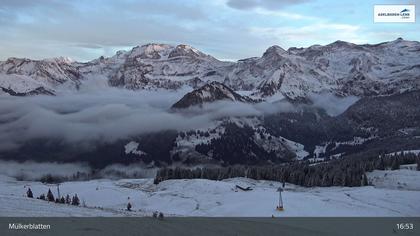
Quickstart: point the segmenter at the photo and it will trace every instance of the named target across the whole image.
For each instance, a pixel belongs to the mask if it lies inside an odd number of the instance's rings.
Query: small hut
[[[279,187],[277,190],[278,193],[279,191],[279,203],[276,209],[279,211],[283,211],[284,210],[283,206],[283,202],[282,197],[283,188]]]

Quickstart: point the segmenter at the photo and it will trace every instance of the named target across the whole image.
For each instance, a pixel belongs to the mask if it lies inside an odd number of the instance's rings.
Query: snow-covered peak
[[[171,107],[176,108],[185,108],[211,102],[223,100],[243,102],[254,102],[250,98],[240,95],[222,83],[214,81],[207,84],[187,94]]]
[[[181,45],[177,45],[171,52],[169,56],[169,58],[180,57],[190,57],[197,58],[201,57],[202,58],[207,57],[207,55],[196,49],[188,45],[180,44]]]
[[[327,45],[325,46],[328,47],[333,47],[337,48],[350,47],[356,46],[357,45],[349,42],[348,42],[340,40],[338,40],[334,42]]]
[[[129,53],[129,58],[136,58],[138,57],[142,59],[160,59],[163,57],[167,57],[170,52],[174,47],[170,45],[166,44],[164,44],[150,43],[145,45],[134,47]]]
[[[50,62],[54,62],[64,64],[70,64],[76,61],[74,61],[74,60],[69,57],[59,56],[61,57],[57,57],[45,59],[43,60]]]
[[[388,48],[403,48],[407,47],[412,48],[419,48],[420,46],[420,42],[416,41],[413,41],[405,40],[402,38],[398,38],[395,40],[383,43],[377,44]]]
[[[146,44],[141,46],[137,46],[132,49],[128,54],[128,58],[152,59],[159,60],[163,60],[180,57],[199,58],[211,58],[207,55],[189,45],[182,44],[175,46],[167,44],[149,43],[151,44]]]
[[[285,53],[287,53],[287,51],[280,47],[281,46],[275,45],[270,47],[264,52],[263,57],[268,57],[272,55],[281,55]]]

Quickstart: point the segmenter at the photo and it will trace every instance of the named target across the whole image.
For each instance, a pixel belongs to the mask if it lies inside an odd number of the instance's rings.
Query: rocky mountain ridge
[[[190,92],[183,96],[180,100],[175,103],[172,107],[178,109],[187,108],[193,106],[200,106],[206,103],[210,103],[218,101],[229,101],[236,102],[253,103],[258,102],[258,100],[254,100],[246,96],[243,96],[235,92],[224,84],[219,82],[213,81],[201,87]]]
[[[339,41],[323,46],[316,45],[306,48],[291,48],[285,50],[278,46],[273,46],[267,49],[262,56],[240,60],[236,62],[223,62],[188,45],[149,44],[135,47],[129,51],[120,51],[110,58],[103,57],[84,63],[76,62],[63,58],[36,60],[11,58],[0,63],[0,86],[8,91],[19,93],[34,90],[40,87],[52,93],[64,84],[66,89],[77,89],[80,84],[91,78],[102,78],[112,86],[135,90],[142,89],[178,89],[186,85],[194,89],[214,81],[223,83],[234,91],[246,91],[254,97],[266,99],[272,96],[284,97],[294,100],[304,98],[312,93],[329,92],[341,96],[355,95],[360,96],[388,95],[420,88],[420,42],[399,39],[374,45],[360,45]],[[29,82],[15,88],[14,81],[10,79],[10,75],[25,76],[20,78]]]

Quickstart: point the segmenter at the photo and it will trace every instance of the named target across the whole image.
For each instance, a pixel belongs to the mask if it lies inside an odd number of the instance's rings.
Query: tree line
[[[322,187],[337,186],[347,186],[352,187],[369,185],[366,173],[375,170],[384,170],[389,169],[394,170],[399,169],[401,165],[417,163],[417,170],[420,170],[420,155],[399,153],[393,156],[357,157],[334,160],[318,163],[312,163],[308,161],[304,161],[293,163],[286,163],[274,166],[234,166],[226,167],[204,168],[162,168],[158,170],[154,181],[155,185],[162,181],[170,179],[200,179],[221,180],[229,178],[244,177],[259,180],[268,180],[292,183],[293,184],[308,187],[313,187],[318,186]]]
[[[115,169],[104,171],[94,169],[89,172],[81,172],[77,171],[77,172],[71,175],[67,176],[61,176],[49,174],[45,174],[38,179],[37,180],[43,183],[49,184],[53,184],[65,182],[76,181],[86,181],[94,179],[100,179],[105,177],[110,178],[116,178],[120,179],[124,178],[128,179],[129,178],[143,178],[147,175],[146,170],[132,171],[128,172],[123,169],[121,170]],[[19,180],[24,180],[23,178]]]
[[[67,194],[65,198],[63,195],[60,199],[60,197],[55,198],[53,193],[52,192],[50,188],[45,196],[45,194],[41,194],[37,199],[41,200],[63,204],[78,206],[80,205],[80,201],[77,195],[76,193],[72,198],[69,197],[71,196]],[[26,194],[28,198],[34,198],[31,188],[28,188]]]

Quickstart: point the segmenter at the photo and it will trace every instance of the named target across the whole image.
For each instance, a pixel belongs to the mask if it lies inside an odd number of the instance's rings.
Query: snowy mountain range
[[[168,89],[178,89],[184,86],[189,86],[195,89],[214,81],[222,83],[235,91],[243,91],[255,98],[267,99],[271,96],[284,97],[294,100],[305,98],[312,93],[330,92],[342,96],[355,95],[359,96],[386,95],[418,89],[420,85],[420,42],[398,39],[393,41],[372,45],[360,45],[339,41],[324,46],[316,45],[306,48],[291,48],[285,50],[278,46],[269,47],[261,57],[248,58],[234,62],[223,62],[188,45],[149,44],[135,47],[129,51],[120,51],[110,58],[103,57],[84,63],[76,62],[66,58],[58,58],[43,60],[36,60],[12,58],[0,63],[0,88],[6,93],[13,95],[54,94],[61,89],[78,89],[81,83],[90,78],[103,78],[110,85],[134,90],[163,88]]]
[[[169,129],[130,135],[108,142],[99,142],[92,148],[85,150],[79,145],[69,145],[56,137],[61,135],[35,128],[35,132],[53,133],[54,140],[36,139],[22,141],[18,149],[0,152],[1,159],[24,160],[30,159],[45,160],[86,161],[95,166],[103,167],[112,163],[130,163],[139,161],[156,166],[178,163],[190,165],[197,164],[254,164],[275,163],[306,159],[319,160],[361,155],[376,155],[404,150],[419,149],[420,125],[420,42],[399,40],[372,45],[360,45],[339,41],[324,46],[316,45],[306,48],[291,48],[285,50],[278,46],[269,47],[261,57],[248,58],[234,62],[224,62],[186,45],[149,44],[136,47],[129,51],[120,51],[110,58],[103,57],[84,63],[64,58],[37,60],[12,58],[0,63],[0,93],[4,96],[59,95],[64,91],[77,91],[91,79],[99,79],[111,87],[116,87],[126,91],[182,91],[187,87],[189,91],[172,105],[164,115],[171,121],[180,121],[172,117],[173,113],[187,120],[196,114],[185,114],[186,108],[199,107],[220,102],[233,103],[225,107],[224,112],[230,114],[211,119],[204,126],[177,130]],[[333,115],[324,108],[317,106],[313,96],[317,94],[324,97],[332,96],[342,98],[357,96],[361,100]],[[104,111],[96,109],[85,118],[76,119],[76,123],[87,124],[84,129],[93,126],[92,122],[104,122],[127,112],[129,106],[115,107],[110,116]],[[261,108],[247,107],[253,115],[239,115],[229,112],[242,104],[261,105]],[[266,102],[275,107],[289,107],[261,114],[254,114],[254,109],[264,109]],[[21,113],[4,117],[4,126]],[[73,111],[57,111],[57,123],[62,115]],[[198,114],[199,118],[205,119],[209,114]],[[211,114],[215,109],[203,109]],[[133,125],[140,126],[144,124],[135,121]],[[44,114],[44,110],[30,114]],[[104,134],[99,132],[98,137],[103,138]],[[72,119],[77,116],[63,118]]]

